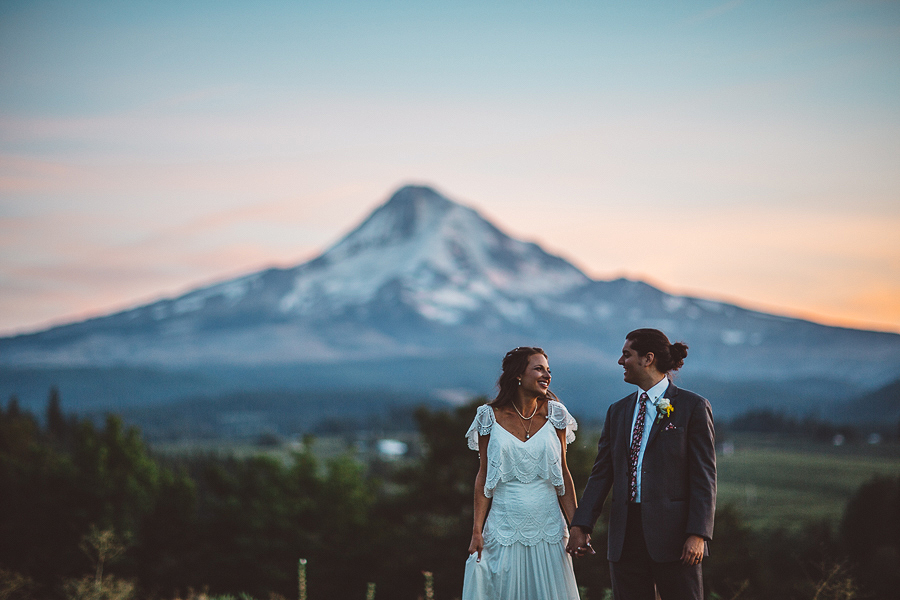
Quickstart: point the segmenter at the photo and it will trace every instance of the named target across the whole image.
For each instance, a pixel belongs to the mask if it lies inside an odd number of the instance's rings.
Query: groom
[[[653,329],[638,329],[628,334],[618,363],[624,368],[624,380],[638,387],[636,391],[610,406],[598,446],[598,454],[579,506],[572,520],[567,552],[577,557],[591,551],[590,535],[608,494],[612,488],[608,538],[608,555],[614,600],[655,600],[657,591],[661,600],[703,599],[701,560],[708,554],[707,542],[712,539],[716,492],[716,467],[713,420],[709,402],[695,393],[677,388],[669,379],[668,374],[680,368],[687,354],[687,346],[681,343],[671,344],[663,332]]]

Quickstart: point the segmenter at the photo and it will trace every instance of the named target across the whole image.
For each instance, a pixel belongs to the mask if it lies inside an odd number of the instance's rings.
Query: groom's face
[[[652,352],[642,356],[632,348],[630,340],[626,340],[622,350],[622,355],[617,363],[622,366],[624,370],[624,381],[631,384],[640,385],[651,379],[649,371],[649,367],[652,363],[653,357]]]

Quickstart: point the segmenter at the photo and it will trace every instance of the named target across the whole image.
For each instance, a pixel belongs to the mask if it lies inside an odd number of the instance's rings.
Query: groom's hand
[[[580,557],[587,553],[596,554],[590,543],[590,534],[585,533],[580,527],[575,526],[570,529],[570,536],[566,548],[566,552],[573,556]]]
[[[688,565],[693,565],[700,564],[703,558],[703,554],[705,547],[705,542],[703,538],[695,535],[689,536],[684,545],[681,559],[683,564]]]

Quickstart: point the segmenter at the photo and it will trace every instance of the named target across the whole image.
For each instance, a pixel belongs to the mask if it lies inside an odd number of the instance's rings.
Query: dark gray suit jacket
[[[647,548],[652,559],[658,563],[680,560],[685,539],[690,535],[698,535],[708,540],[712,540],[716,493],[715,435],[710,404],[705,398],[670,384],[664,395],[675,409],[670,415],[653,423],[643,458],[641,490],[641,511]],[[624,540],[629,498],[629,460],[632,422],[637,399],[636,392],[610,405],[598,447],[598,454],[582,498],[571,524],[591,531],[600,514],[607,495],[612,489],[608,543],[608,559],[615,562],[620,559]],[[648,425],[656,417],[648,412]]]

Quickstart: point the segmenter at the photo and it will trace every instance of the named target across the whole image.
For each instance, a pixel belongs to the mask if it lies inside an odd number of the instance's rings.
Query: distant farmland
[[[729,454],[718,452],[718,505],[730,504],[738,509],[752,529],[764,529],[782,526],[792,528],[807,522],[826,519],[838,526],[847,502],[860,485],[876,475],[893,476],[900,474],[900,447],[897,443],[873,445],[859,443],[837,447],[806,441],[794,441],[763,436],[747,434],[733,437],[735,451]]]

